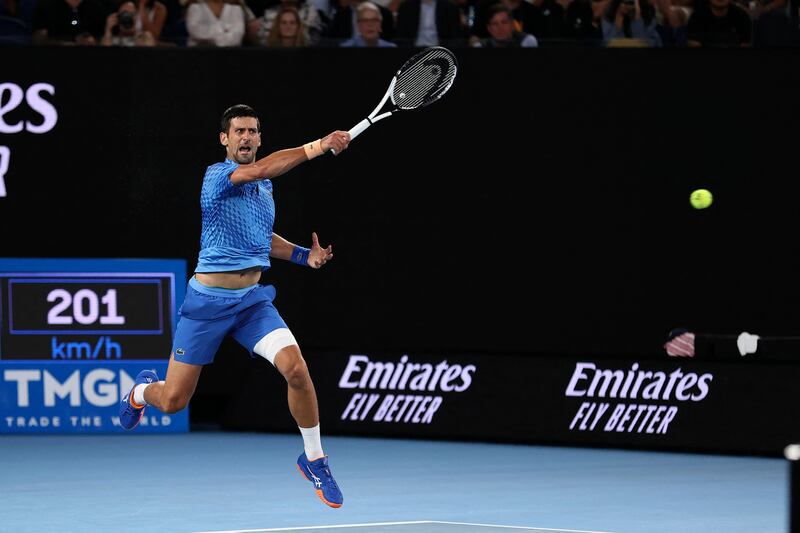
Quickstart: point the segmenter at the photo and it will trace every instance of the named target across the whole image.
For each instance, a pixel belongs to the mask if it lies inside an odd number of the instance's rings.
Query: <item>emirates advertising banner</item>
[[[323,407],[323,425],[330,431],[349,434],[491,440],[513,442],[592,445],[633,448],[779,455],[787,444],[800,441],[800,421],[790,409],[800,401],[800,371],[793,365],[768,365],[751,362],[704,363],[696,360],[591,358],[493,355],[453,355],[311,354],[307,356]]]

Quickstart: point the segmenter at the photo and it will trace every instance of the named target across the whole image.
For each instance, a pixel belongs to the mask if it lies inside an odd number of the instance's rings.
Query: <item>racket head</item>
[[[446,48],[439,46],[433,46],[425,49],[416,54],[404,63],[396,73],[394,85],[391,94],[392,103],[399,109],[408,110],[427,106],[441,98],[451,87],[455,79],[458,68],[457,60],[452,52]]]

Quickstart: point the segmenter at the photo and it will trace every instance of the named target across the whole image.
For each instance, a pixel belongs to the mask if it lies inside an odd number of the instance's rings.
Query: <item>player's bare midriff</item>
[[[225,272],[203,273],[196,273],[195,278],[203,285],[210,287],[214,287],[230,289],[239,289],[251,286],[259,282],[261,274],[261,267],[253,267],[253,268],[235,271]]]

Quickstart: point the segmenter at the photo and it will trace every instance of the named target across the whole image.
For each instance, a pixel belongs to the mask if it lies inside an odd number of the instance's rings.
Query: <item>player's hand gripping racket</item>
[[[393,78],[386,92],[377,107],[364,119],[349,130],[350,140],[354,139],[371,125],[378,121],[388,117],[399,110],[409,110],[424,107],[440,99],[451,87],[455,79],[457,71],[457,60],[451,51],[443,47],[436,46],[424,49],[406,61]],[[385,112],[379,113],[387,103],[389,98],[391,105]]]

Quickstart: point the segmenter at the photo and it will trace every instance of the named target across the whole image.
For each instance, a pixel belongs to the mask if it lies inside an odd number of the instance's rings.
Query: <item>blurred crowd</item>
[[[793,46],[800,43],[800,0],[110,0],[0,0],[0,45],[169,46],[206,47],[416,47],[432,46],[501,48],[506,47],[587,46],[612,47],[770,47]]]

